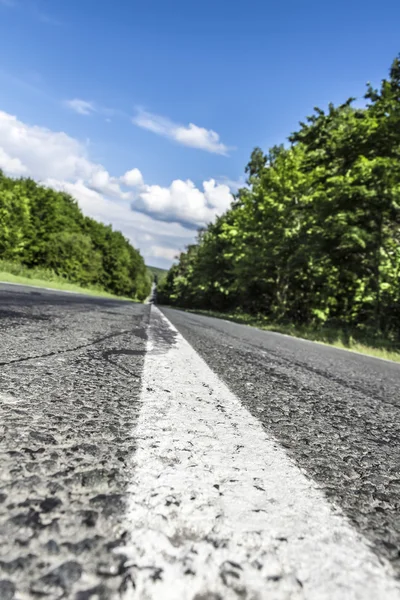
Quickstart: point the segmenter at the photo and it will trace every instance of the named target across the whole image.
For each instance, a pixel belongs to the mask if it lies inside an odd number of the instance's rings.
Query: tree
[[[196,244],[182,254],[167,276],[163,299],[177,305],[199,308],[240,309],[253,313],[260,313],[275,321],[319,326],[325,324],[349,330],[367,331],[400,341],[400,171],[400,57],[392,63],[389,80],[383,80],[379,91],[367,86],[367,108],[353,108],[353,97],[336,107],[331,103],[326,111],[317,107],[289,138],[290,147],[276,146],[264,154],[260,148],[254,148],[246,168],[248,187],[242,189],[229,210],[199,234]]]
[[[19,261],[30,267],[38,266],[47,268],[71,281],[86,285],[96,285],[116,294],[145,299],[149,294],[151,287],[151,281],[142,257],[122,234],[105,225],[83,215],[75,199],[64,192],[58,192],[38,184],[31,179],[13,179],[6,177],[0,170],[0,258]]]

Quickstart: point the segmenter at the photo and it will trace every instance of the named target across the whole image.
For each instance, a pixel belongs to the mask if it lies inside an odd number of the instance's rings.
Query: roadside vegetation
[[[362,335],[358,330],[350,331],[337,328],[323,326],[319,327],[312,326],[278,323],[271,322],[268,318],[262,315],[253,315],[240,311],[222,312],[213,310],[191,309],[182,309],[184,311],[221,319],[270,331],[321,343],[339,348],[373,356],[383,359],[400,362],[400,350],[385,338],[376,336],[372,338],[368,335]]]
[[[94,286],[82,286],[78,284],[74,284],[50,270],[38,267],[30,268],[18,263],[0,259],[0,282],[16,284],[45,288],[97,296],[112,298],[125,299],[131,301],[135,301],[137,299],[120,296],[104,291],[102,288]]]
[[[147,267],[151,274],[152,278],[156,283],[161,284],[161,283],[166,276],[167,274],[167,270],[158,267],[148,266]]]
[[[256,147],[246,168],[249,183],[234,198],[230,209],[213,223],[198,232],[197,243],[189,246],[170,270],[158,290],[158,302],[193,310],[214,311],[227,317],[244,319],[251,324],[370,353],[379,352],[397,360],[400,352],[400,60],[396,59],[379,89],[367,87],[364,108],[354,107],[352,97],[340,106],[329,105],[326,111],[316,108],[290,137],[287,144],[272,148],[266,153]]]
[[[103,224],[83,215],[76,202],[70,195],[42,186],[27,178],[15,179],[6,177],[0,170],[0,279],[37,285],[48,284],[59,289],[69,289],[91,291],[95,293],[103,292],[116,296],[144,301],[150,291],[152,279],[140,254],[121,233]]]

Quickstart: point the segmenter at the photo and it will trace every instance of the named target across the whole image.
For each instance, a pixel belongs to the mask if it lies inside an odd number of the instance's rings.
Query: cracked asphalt
[[[124,567],[123,547],[127,537],[123,520],[126,487],[131,479],[135,441],[132,431],[138,416],[138,404],[150,306],[81,296],[35,291],[31,289],[0,285],[0,600],[73,597],[77,600],[115,598],[132,584],[129,574]],[[116,548],[121,548],[120,554],[112,552]]]
[[[125,592],[134,591],[134,578],[124,548],[130,541],[124,517],[128,486],[133,484],[136,444],[134,429],[139,416],[141,384],[151,306],[0,284],[0,600],[50,599],[103,600],[122,597]],[[359,532],[368,539],[377,555],[389,560],[400,577],[400,365],[210,318],[162,308],[164,314],[249,410],[282,445],[302,470],[316,481],[332,503],[339,505]]]
[[[163,308],[165,315],[250,411],[280,443],[303,471],[317,482],[328,498],[342,509],[359,532],[365,536],[378,556],[388,559],[400,578],[400,365],[322,345],[209,317]]]

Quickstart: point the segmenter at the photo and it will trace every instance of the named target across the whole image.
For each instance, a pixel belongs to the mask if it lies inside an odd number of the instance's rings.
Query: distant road
[[[400,365],[224,321],[153,306],[0,284],[0,599],[71,598],[75,600],[119,598],[173,600],[278,599],[400,599],[396,576],[400,576]]]

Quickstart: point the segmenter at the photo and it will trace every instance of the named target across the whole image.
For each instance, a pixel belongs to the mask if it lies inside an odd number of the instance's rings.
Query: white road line
[[[275,441],[266,434],[261,426],[158,310],[152,306],[148,347],[144,368],[141,412],[135,434],[138,446],[135,458],[135,475],[130,490],[127,519],[134,539],[128,550],[135,574],[135,590],[126,593],[126,598],[168,600],[292,599],[339,600],[399,600],[400,592],[388,565],[378,560],[365,541],[350,525],[340,511],[329,504],[317,486],[304,475]]]
[[[148,304],[151,303],[152,299],[153,299],[156,288],[156,283],[155,285],[154,281],[151,287],[151,290],[149,294],[149,295],[144,302],[144,304]]]

